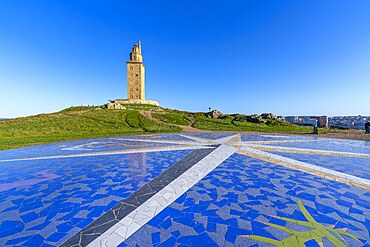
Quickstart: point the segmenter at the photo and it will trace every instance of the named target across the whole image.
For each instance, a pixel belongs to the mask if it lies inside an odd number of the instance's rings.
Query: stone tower
[[[126,61],[127,67],[127,99],[122,99],[110,100],[106,106],[110,109],[123,109],[122,105],[131,104],[147,104],[155,106],[159,106],[159,102],[152,100],[145,100],[145,67],[142,61],[141,46],[140,40],[138,43],[134,45],[131,53],[130,54],[130,61]]]
[[[131,53],[130,54],[130,61],[126,62],[127,66],[127,92],[128,100],[145,100],[145,67],[142,61],[141,46],[140,40],[138,43],[134,45]]]

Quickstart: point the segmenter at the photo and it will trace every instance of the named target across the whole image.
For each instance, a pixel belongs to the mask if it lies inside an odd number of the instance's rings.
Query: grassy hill
[[[96,137],[146,133],[161,133],[172,132],[205,130],[220,131],[250,131],[284,133],[308,133],[312,132],[312,128],[292,125],[288,123],[276,121],[272,121],[264,123],[256,123],[250,122],[237,115],[226,115],[218,119],[209,118],[203,113],[196,113],[180,111],[146,105],[128,105],[124,110],[111,110],[100,107],[73,107],[65,109],[59,112],[19,118],[0,121],[0,150],[53,142]]]

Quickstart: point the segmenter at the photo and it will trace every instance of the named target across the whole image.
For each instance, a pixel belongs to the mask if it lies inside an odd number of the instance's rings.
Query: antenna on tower
[[[142,53],[141,48],[141,41],[139,39],[138,44],[140,52],[141,53]]]

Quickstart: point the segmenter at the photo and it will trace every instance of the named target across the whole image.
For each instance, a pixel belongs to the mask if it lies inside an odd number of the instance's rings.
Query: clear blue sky
[[[126,98],[126,61],[133,45],[138,39],[142,40],[144,61],[147,69],[146,86],[146,98],[160,101],[163,107],[194,111],[208,111],[208,106],[226,113],[255,113],[272,112],[279,115],[307,115],[311,114],[340,115],[370,115],[370,0],[328,0],[324,1],[294,0],[277,1],[249,0],[231,1],[227,0],[147,1],[37,0],[0,0],[0,117],[14,117],[56,111],[74,105],[97,105],[106,103],[108,99]]]

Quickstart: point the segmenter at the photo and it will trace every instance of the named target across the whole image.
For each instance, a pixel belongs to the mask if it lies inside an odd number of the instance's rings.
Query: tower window
[[[138,74],[136,74],[136,77],[138,77]]]
[[[130,69],[133,70],[133,66],[130,66]]]

